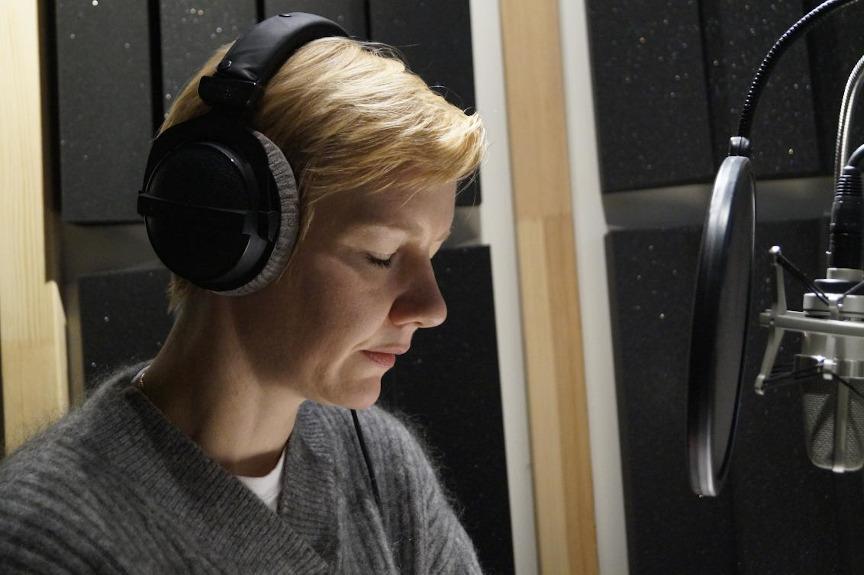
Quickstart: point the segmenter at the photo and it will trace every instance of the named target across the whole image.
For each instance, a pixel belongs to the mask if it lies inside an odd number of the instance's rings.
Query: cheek
[[[319,256],[307,265],[304,272],[297,277],[296,301],[290,303],[303,329],[303,336],[311,338],[325,345],[346,338],[354,338],[365,333],[374,333],[383,322],[389,312],[387,286],[379,280],[373,281],[361,271],[335,257]],[[371,270],[373,277],[377,270]]]

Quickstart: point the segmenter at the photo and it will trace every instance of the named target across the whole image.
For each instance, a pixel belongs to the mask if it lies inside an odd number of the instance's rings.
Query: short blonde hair
[[[470,115],[450,104],[440,95],[431,90],[420,77],[409,71],[394,49],[384,45],[337,37],[317,39],[302,47],[282,65],[268,84],[252,121],[252,126],[279,146],[294,169],[301,200],[301,241],[311,221],[315,202],[328,195],[348,191],[384,191],[397,185],[420,191],[429,187],[466,179],[474,175],[482,159],[486,144],[483,123],[476,112]],[[229,44],[219,48],[185,86],[168,113],[160,131],[204,114],[210,109],[197,95],[197,85],[202,76],[211,75],[229,48]],[[181,313],[186,301],[200,289],[173,273],[168,290],[170,312],[176,316]]]

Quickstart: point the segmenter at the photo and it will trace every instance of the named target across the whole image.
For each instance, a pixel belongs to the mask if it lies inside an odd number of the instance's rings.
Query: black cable
[[[776,41],[765,57],[754,75],[739,119],[738,136],[749,140],[754,111],[760,97],[766,81],[776,63],[791,43],[807,31],[823,17],[834,10],[851,5],[859,0],[828,0],[815,8],[799,20]]]
[[[377,483],[368,453],[359,421],[356,411],[357,410],[351,409],[356,435],[358,439],[369,477],[373,494],[379,510],[383,514],[383,509]]]

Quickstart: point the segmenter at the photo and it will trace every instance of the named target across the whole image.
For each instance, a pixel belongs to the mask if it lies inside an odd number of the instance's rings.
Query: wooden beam
[[[520,280],[540,564],[542,574],[597,574],[598,566],[578,284],[574,238],[558,9],[558,0],[500,0],[509,135]]]
[[[5,71],[0,76],[0,254],[0,352],[2,356],[2,391],[5,438],[5,453],[10,453],[30,435],[49,424],[68,410],[68,399],[65,317],[57,283],[48,277],[48,264],[56,265],[56,261],[46,259],[46,244],[52,246],[51,225],[56,216],[50,208],[51,193],[46,188],[49,174],[44,134],[45,94],[39,5],[36,0],[0,0],[0,53],[4,54]]]

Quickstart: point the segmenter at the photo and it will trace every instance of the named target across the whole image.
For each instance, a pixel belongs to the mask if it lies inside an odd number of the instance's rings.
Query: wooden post
[[[558,0],[501,0],[502,41],[504,54],[509,134],[521,295],[540,565],[543,574],[597,574],[598,568],[581,325],[573,223],[558,10]]]
[[[43,87],[43,66],[39,4],[36,0],[0,0],[0,51],[3,55],[4,70],[0,77],[0,237],[0,352],[2,356],[2,396],[5,436],[5,453],[11,453],[32,433],[42,428],[67,411],[69,402],[68,394],[65,319],[57,283],[49,278],[48,264],[45,244],[51,245],[51,224],[56,216],[50,208],[50,194],[46,187],[49,164],[46,160],[45,131],[45,93]]]

